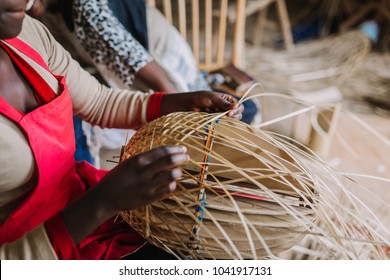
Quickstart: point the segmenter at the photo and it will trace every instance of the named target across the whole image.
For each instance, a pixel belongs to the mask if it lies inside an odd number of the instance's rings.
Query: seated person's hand
[[[147,205],[155,201],[165,198],[176,189],[176,182],[182,175],[179,166],[187,162],[189,159],[186,148],[182,146],[165,146],[135,156],[122,162],[105,176],[95,187],[91,189],[74,202],[65,208],[61,213],[62,220],[76,245],[100,225],[121,211],[137,209]]]
[[[161,106],[161,110],[162,116],[174,112],[186,111],[205,112],[209,112],[211,113],[229,111],[228,116],[239,120],[241,119],[244,108],[243,106],[238,104],[236,98],[228,94],[221,93],[217,92],[207,91],[197,91],[197,92],[165,94],[162,99]]]
[[[138,155],[124,161],[106,175],[100,183],[105,189],[103,192],[107,202],[114,212],[124,210],[138,209],[155,201],[164,198],[176,189],[176,180],[182,176],[181,170],[178,167],[189,160],[186,148],[182,146],[165,146]]]

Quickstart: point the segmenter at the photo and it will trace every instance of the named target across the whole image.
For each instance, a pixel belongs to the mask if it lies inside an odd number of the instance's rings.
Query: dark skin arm
[[[217,92],[205,91],[196,91],[198,92],[179,93],[171,94],[167,94],[163,96],[161,106],[161,114],[164,115],[174,112],[185,111],[206,112],[213,113],[227,111],[229,111],[228,116],[238,120],[241,119],[244,108],[242,105],[238,104],[236,99],[232,95]]]
[[[136,79],[138,79],[155,91],[170,93],[169,95],[164,95],[161,106],[162,115],[180,111],[214,112],[229,111],[228,116],[237,119],[241,119],[244,108],[243,106],[238,104],[236,99],[230,95],[216,92],[204,91],[181,93],[176,93],[176,90],[173,85],[168,79],[163,71],[156,62],[153,61],[137,72]]]
[[[164,72],[161,68],[155,61],[152,61],[146,65],[135,74],[135,79],[140,81],[151,89],[155,91],[164,92],[170,93],[177,92],[176,88],[174,86],[171,82],[166,76]]]
[[[66,227],[76,245],[100,225],[113,216],[122,210],[127,210],[138,209],[155,201],[164,198],[176,189],[176,180],[180,178],[182,174],[178,167],[189,160],[185,147],[179,146],[172,146],[168,147],[162,147],[136,156],[123,162],[108,173],[98,185],[89,191],[61,212],[61,216]]]

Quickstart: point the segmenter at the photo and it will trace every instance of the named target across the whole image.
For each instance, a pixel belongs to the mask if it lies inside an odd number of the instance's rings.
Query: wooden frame
[[[284,0],[249,0],[246,10],[246,15],[247,17],[253,14],[258,13],[256,22],[253,34],[253,40],[254,44],[259,45],[261,44],[262,35],[264,31],[265,26],[267,22],[268,10],[270,5],[274,3],[276,5],[277,13],[285,47],[288,51],[293,48],[293,40],[291,30],[291,25],[288,14],[287,8]]]
[[[163,13],[169,22],[176,26],[180,33],[189,43],[192,49],[198,65],[201,70],[212,71],[220,68],[230,63],[232,63],[238,67],[243,68],[244,64],[245,46],[245,14],[246,0],[205,0],[201,1],[197,0],[145,0],[148,4],[157,8]],[[235,19],[232,23],[228,18],[229,12],[232,7]]]

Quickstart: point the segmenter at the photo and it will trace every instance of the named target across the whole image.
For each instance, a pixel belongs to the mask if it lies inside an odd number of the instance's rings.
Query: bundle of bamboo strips
[[[329,36],[323,39],[305,42],[296,45],[293,51],[278,51],[271,49],[262,49],[260,54],[256,51],[252,52],[248,51],[248,63],[247,67],[262,84],[268,90],[276,90],[280,92],[290,93],[294,91],[313,91],[331,86],[336,86],[340,84],[356,72],[365,60],[370,50],[370,41],[364,34],[358,31],[353,31],[341,35]],[[252,60],[251,55],[257,56]]]
[[[345,98],[353,102],[363,102],[367,101],[375,107],[390,111],[390,71],[389,67],[390,63],[390,55],[388,54],[370,53],[364,63],[353,76],[349,77],[345,82],[343,82],[340,88],[344,94]]]

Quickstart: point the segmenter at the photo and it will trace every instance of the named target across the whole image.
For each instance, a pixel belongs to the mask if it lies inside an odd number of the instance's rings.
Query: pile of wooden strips
[[[296,45],[292,51],[278,51],[270,49],[261,49],[260,56],[258,51],[248,51],[247,68],[254,77],[268,90],[289,93],[293,91],[312,91],[339,84],[354,73],[361,66],[370,51],[370,41],[364,34],[358,31],[353,31],[341,35],[329,36],[323,39],[304,42]],[[256,56],[251,59],[251,55]]]
[[[347,99],[354,101],[362,102],[367,101],[375,107],[390,111],[390,54],[371,53],[367,58],[364,63],[355,74],[350,77],[344,82],[340,88]]]

